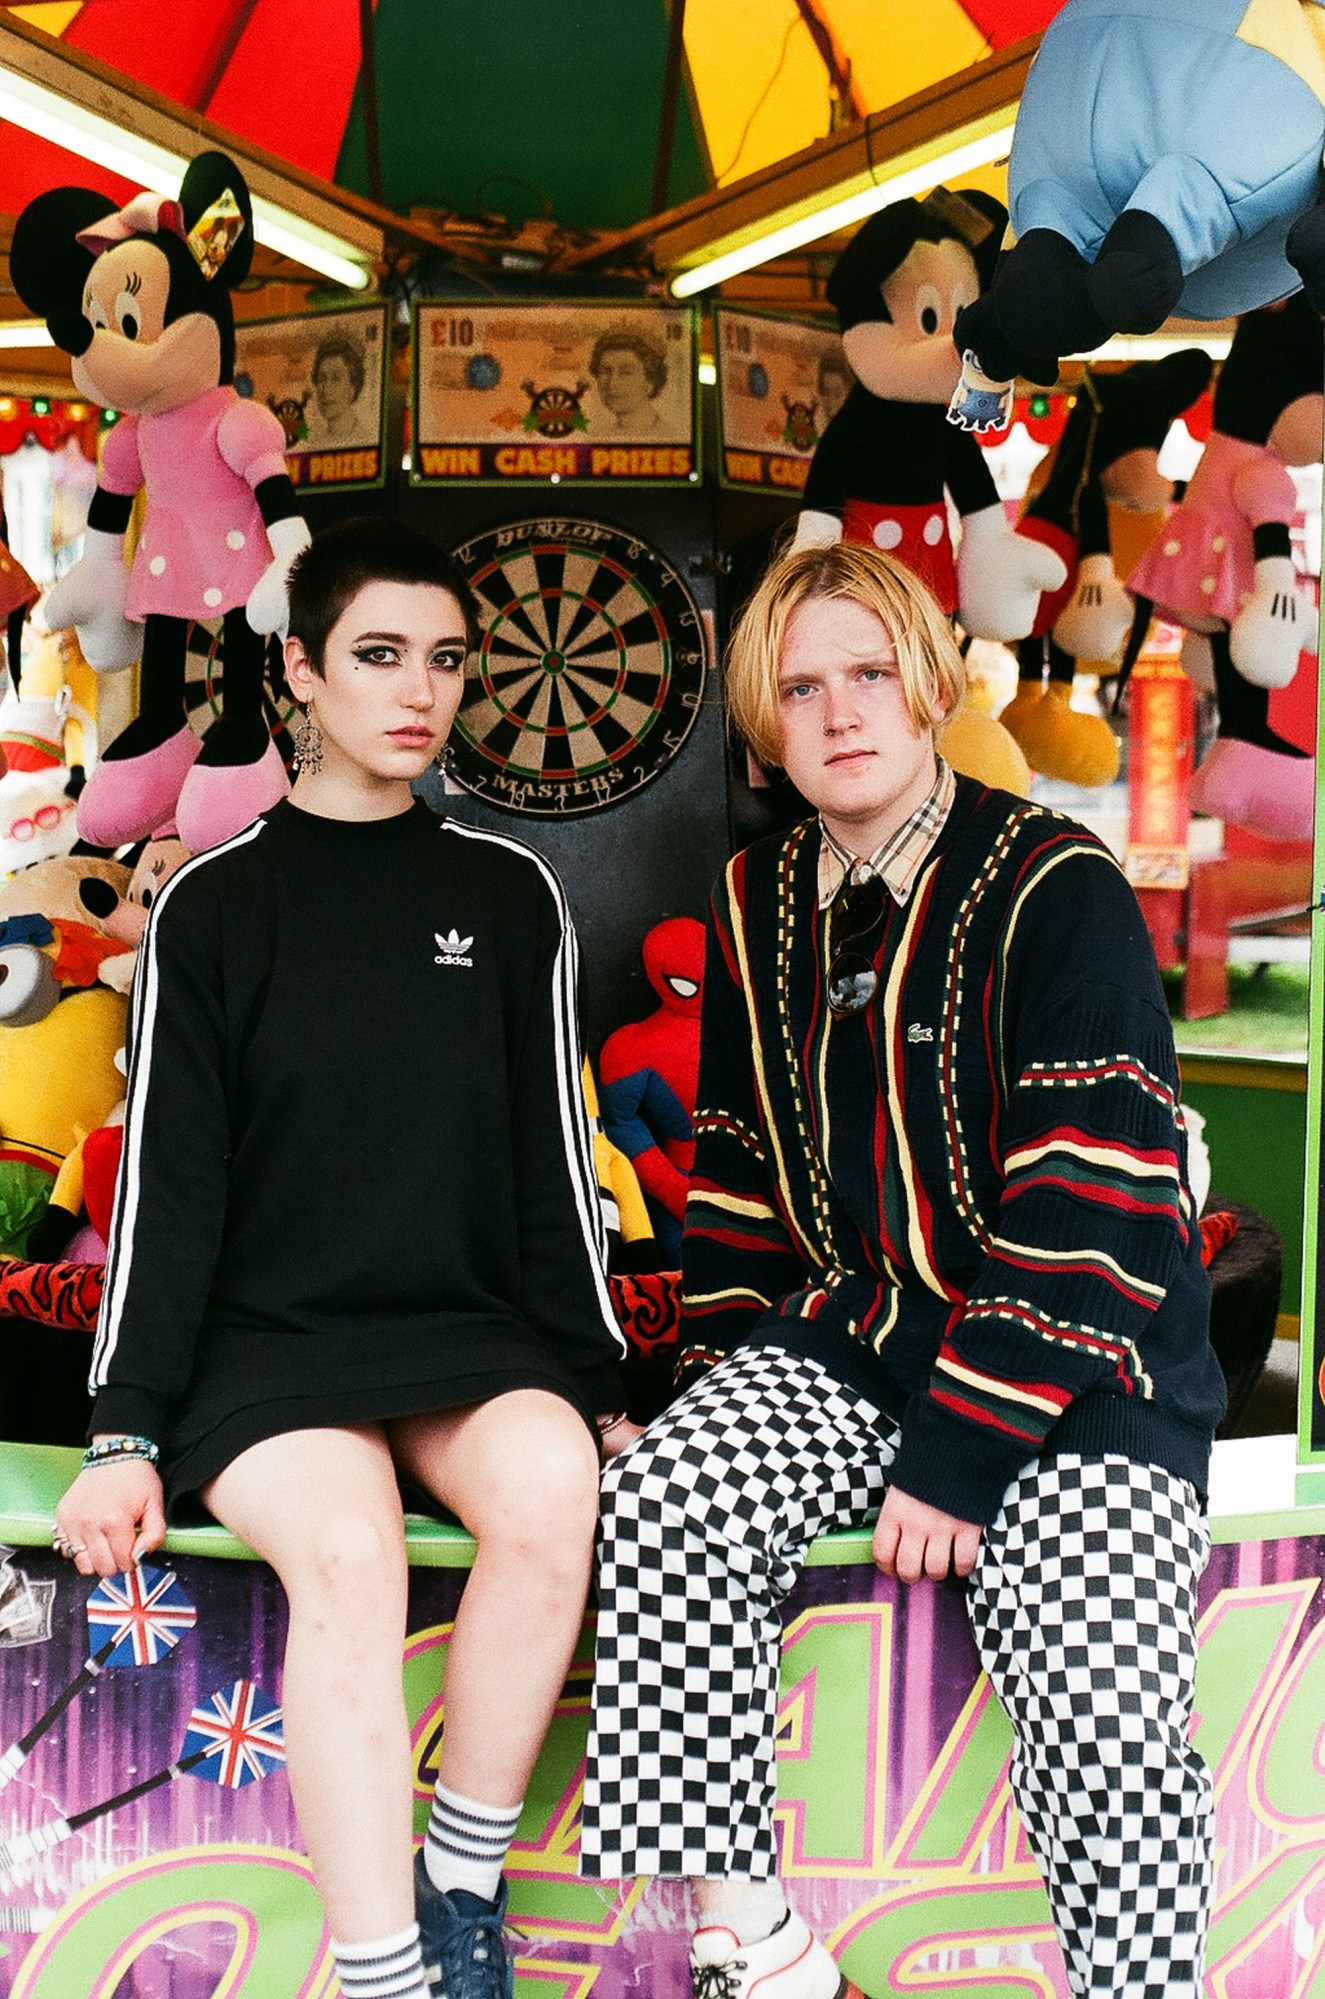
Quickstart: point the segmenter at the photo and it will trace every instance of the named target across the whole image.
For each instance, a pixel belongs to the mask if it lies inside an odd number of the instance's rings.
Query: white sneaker
[[[849,1984],[830,1955],[795,1911],[790,1911],[770,1937],[754,1945],[742,1945],[733,1931],[721,1925],[699,1929],[692,1938],[691,1971],[694,1999],[863,1999],[857,1988]]]

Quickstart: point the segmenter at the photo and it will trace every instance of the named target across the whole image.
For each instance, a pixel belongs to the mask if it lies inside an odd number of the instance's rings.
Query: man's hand
[[[909,1583],[926,1576],[941,1581],[951,1572],[961,1578],[969,1577],[974,1567],[982,1534],[981,1526],[951,1516],[914,1498],[894,1487],[889,1487],[873,1538],[873,1558],[883,1573]]]

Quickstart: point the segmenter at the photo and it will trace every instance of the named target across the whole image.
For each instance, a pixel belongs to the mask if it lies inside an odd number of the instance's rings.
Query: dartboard
[[[483,633],[451,740],[450,772],[463,787],[484,798],[528,815],[551,817],[595,811],[628,796],[653,779],[683,745],[701,707],[706,663],[704,631],[699,611],[681,578],[656,548],[611,526],[590,520],[545,519],[509,525],[478,535],[455,551],[480,603]]]
[[[223,702],[224,642],[220,625],[195,622],[189,626],[186,643],[185,702],[189,724],[201,736],[221,712]],[[269,659],[263,694],[263,709],[269,728],[288,770],[293,759],[293,745],[288,726],[295,704],[282,683],[279,701],[272,692],[272,679],[280,670],[279,663]]]

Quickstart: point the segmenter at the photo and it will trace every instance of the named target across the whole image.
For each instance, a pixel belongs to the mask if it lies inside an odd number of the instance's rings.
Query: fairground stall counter
[[[0,1651],[0,1705],[7,1753],[0,1762],[0,1989],[11,1999],[319,1999],[336,1991],[322,1912],[300,1841],[283,1768],[278,1713],[285,1605],[275,1577],[214,1525],[174,1534],[131,1589],[81,1580],[50,1553],[52,1507],[76,1465],[76,1453],[13,1445],[0,1452],[0,1586],[44,1634]],[[958,1584],[895,1586],[876,1572],[866,1529],[820,1540],[785,1612],[778,1818],[787,1891],[867,1993],[941,1990],[1068,1999],[1046,1898],[1009,1795],[1010,1730],[978,1667]],[[1325,1775],[1319,1749],[1325,1702],[1325,1498],[1296,1502],[1294,1439],[1285,1436],[1216,1446],[1211,1557],[1202,1588],[1196,1739],[1216,1778],[1217,1895],[1206,1989],[1228,1999],[1317,1999],[1325,1990]],[[519,1999],[680,1999],[689,1992],[686,1892],[675,1883],[580,1881],[576,1861],[593,1630],[588,1624],[527,1800],[510,1863]],[[411,1591],[403,1676],[414,1746],[416,1829],[426,1824],[444,1715],[447,1644],[473,1546],[461,1531],[422,1519],[410,1522]]]
[[[289,1797],[279,1716],[285,1608],[276,1578],[214,1523],[178,1529],[137,1575],[94,1585],[51,1554],[52,1510],[78,1463],[74,1449],[9,1443],[0,1459],[0,1999],[334,1999],[328,1936]],[[618,489],[607,457],[599,490],[554,488],[538,463],[461,494],[444,490],[454,459],[436,459],[406,491],[330,494],[309,517],[387,504],[457,541],[485,602],[488,674],[434,805],[532,838],[564,872],[595,976],[584,996],[588,1046],[646,1005],[637,952],[650,923],[698,909],[726,852],[775,808],[724,739],[712,665],[726,569],[767,543],[759,503],[691,477],[676,445],[646,447],[663,474],[651,487],[637,462]],[[780,1746],[780,1861],[789,1892],[865,1993],[947,1991],[1068,1999],[1042,1884],[1010,1798],[1008,1726],[978,1665],[958,1584],[897,1586],[874,1570],[867,1528],[821,1540],[785,1610]],[[1300,1321],[1301,1401],[1297,1433],[1216,1444],[1209,1561],[1202,1588],[1196,1739],[1216,1779],[1217,1889],[1207,1991],[1221,1999],[1325,1999],[1325,1403],[1321,1398],[1319,1148],[1301,1141],[1321,1128],[1318,1062],[1183,1054],[1185,1083],[1204,1090],[1218,1185],[1275,1215],[1288,1255],[1280,1323]],[[532,1785],[510,1866],[519,1999],[682,1999],[689,1993],[687,1892],[676,1883],[581,1881],[578,1830],[591,1668],[590,1619]],[[446,1650],[473,1547],[460,1529],[415,1517],[404,1689],[414,1740],[416,1829],[426,1821],[444,1718]],[[536,680],[572,679],[582,604],[608,604],[630,698],[599,726],[594,765],[556,764],[532,686],[503,700],[502,644],[530,653],[529,617],[540,618]],[[420,310],[425,331],[472,361],[477,315]],[[217,693],[215,663],[204,658],[197,686],[203,709]],[[1319,978],[1309,1048],[1323,1047]],[[254,371],[264,362],[262,330],[247,336]]]

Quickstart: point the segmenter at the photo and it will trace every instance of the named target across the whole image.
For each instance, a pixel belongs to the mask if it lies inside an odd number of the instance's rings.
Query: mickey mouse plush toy
[[[1006,216],[1001,204],[977,190],[954,196],[941,188],[922,201],[897,201],[868,220],[839,258],[827,284],[856,384],[822,435],[811,465],[795,539],[798,547],[843,539],[873,543],[915,570],[971,635],[1014,642],[1031,632],[1042,590],[1055,590],[1066,580],[1066,567],[1054,551],[1012,533],[980,446],[945,422],[944,411],[959,370],[952,338],[955,315],[978,297],[993,268]],[[961,542],[954,561],[944,490],[962,518]]]
[[[1050,778],[1085,786],[1106,785],[1118,774],[1118,741],[1104,718],[1070,707],[1077,660],[1119,661],[1133,624],[1134,606],[1115,568],[1115,508],[1163,524],[1163,510],[1173,498],[1173,484],[1158,470],[1158,458],[1172,423],[1205,391],[1213,369],[1209,356],[1194,347],[1108,375],[1086,370],[1043,484],[1026,505],[1016,532],[1051,546],[1070,567],[1064,588],[1043,598],[1032,634],[1019,646],[1019,693],[999,717],[1037,771]]]
[[[142,655],[139,716],[108,749],[79,799],[79,832],[94,845],[113,846],[145,837],[172,816],[188,849],[198,852],[231,836],[285,794],[288,781],[262,712],[265,638],[285,625],[289,565],[310,538],[285,469],[283,428],[271,411],[240,398],[233,384],[235,340],[231,292],[248,272],[253,245],[251,200],[239,169],[225,155],[207,151],[188,166],[178,201],[142,193],[121,210],[92,190],[66,186],[37,197],[18,217],[10,257],[11,277],[26,306],[45,317],[56,344],[73,356],[73,378],[81,395],[124,413],[105,440],[100,481],[89,512],[86,553],[47,599],[51,627],[75,626],[88,663],[101,670],[124,669]],[[184,719],[185,659],[189,622],[224,618],[225,710],[201,744]],[[133,497],[145,488],[146,510],[131,571],[122,562]]]

